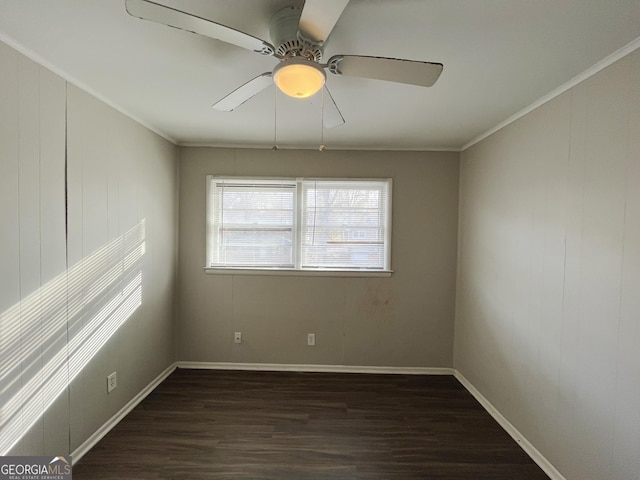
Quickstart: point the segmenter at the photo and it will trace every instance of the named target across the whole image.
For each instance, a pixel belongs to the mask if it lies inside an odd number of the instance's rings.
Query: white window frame
[[[204,269],[207,274],[281,275],[369,277],[388,277],[392,275],[391,262],[392,210],[392,187],[393,183],[391,178],[343,178],[325,177],[321,178],[285,177],[265,177],[206,175],[206,183],[206,260]],[[303,182],[326,182],[385,182],[387,186],[386,205],[387,219],[385,228],[384,247],[384,268],[346,268],[312,267],[302,268],[301,263],[301,243],[303,223]],[[293,244],[293,264],[291,268],[272,266],[258,266],[252,267],[212,265],[214,242],[210,220],[212,218],[211,209],[215,208],[211,191],[211,183],[216,180],[239,180],[247,183],[276,182],[287,183],[294,182],[296,186],[294,213],[294,226],[292,238]]]

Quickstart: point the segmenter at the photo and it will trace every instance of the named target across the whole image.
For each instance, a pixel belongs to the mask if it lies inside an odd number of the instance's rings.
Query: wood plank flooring
[[[408,479],[549,480],[543,472],[452,376],[381,375],[193,370],[175,371],[73,468],[73,480],[134,479],[260,479],[403,480]]]

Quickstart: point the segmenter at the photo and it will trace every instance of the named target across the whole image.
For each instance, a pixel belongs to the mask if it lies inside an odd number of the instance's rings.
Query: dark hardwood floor
[[[549,480],[543,472],[452,376],[425,376],[183,370],[178,369],[169,377],[79,462],[73,469],[74,480],[129,479],[371,479],[402,480],[406,479]]]

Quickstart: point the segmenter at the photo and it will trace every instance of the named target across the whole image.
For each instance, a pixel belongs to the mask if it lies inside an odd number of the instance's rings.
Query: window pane
[[[210,220],[210,235],[213,235],[211,265],[217,266],[262,267],[291,267],[294,263],[294,253],[295,183],[284,183],[280,181],[262,181],[248,184],[245,180],[224,180],[213,177],[210,187],[210,203],[213,211]]]
[[[221,263],[239,266],[283,266],[292,264],[292,230],[263,230],[244,228],[231,228],[229,229],[221,229],[221,238],[220,259]]]
[[[330,268],[385,269],[385,242],[387,223],[387,207],[388,181],[304,181],[303,186],[303,195],[304,199],[301,255],[303,268]]]

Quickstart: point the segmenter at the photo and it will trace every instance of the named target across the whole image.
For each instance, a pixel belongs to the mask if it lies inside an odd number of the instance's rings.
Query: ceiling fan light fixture
[[[306,98],[312,96],[323,87],[326,79],[326,75],[323,68],[315,62],[303,58],[295,57],[280,62],[274,69],[272,73],[274,83],[285,94],[294,98]]]

